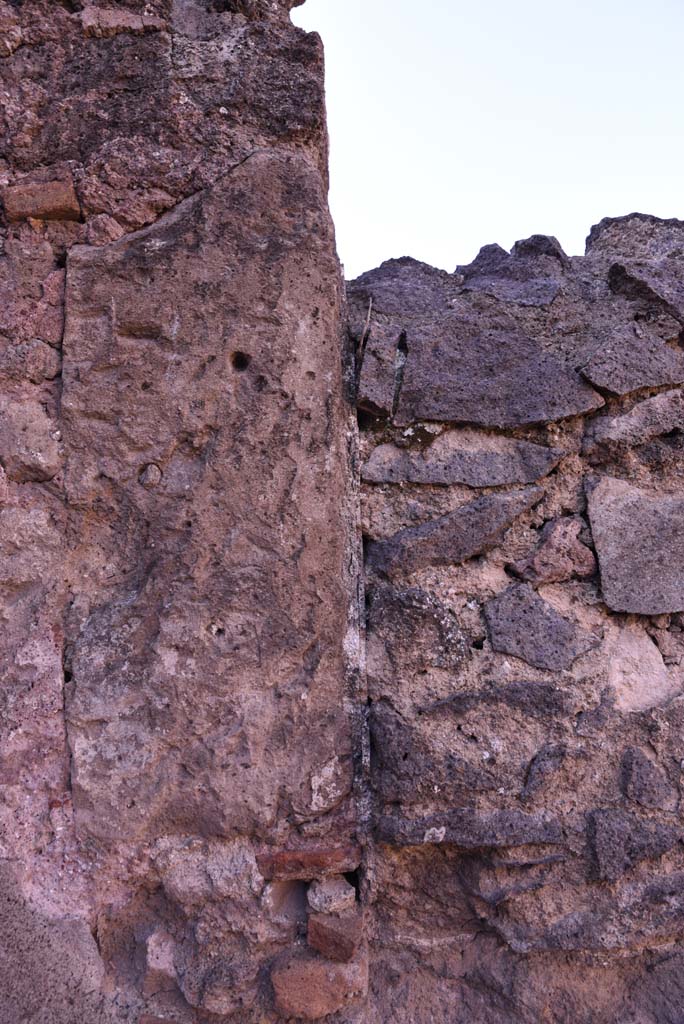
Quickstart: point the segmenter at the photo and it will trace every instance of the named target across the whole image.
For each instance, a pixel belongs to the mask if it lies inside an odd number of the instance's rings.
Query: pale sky
[[[311,0],[291,13],[296,24],[320,32],[326,47],[328,113],[331,139],[331,201],[340,255],[349,279],[389,258],[408,255],[449,270],[472,259],[482,245],[495,241],[509,249],[515,240],[537,233],[554,234],[569,254],[582,254],[588,229],[602,218],[637,211],[684,219],[684,2],[678,0],[584,0],[368,0]]]

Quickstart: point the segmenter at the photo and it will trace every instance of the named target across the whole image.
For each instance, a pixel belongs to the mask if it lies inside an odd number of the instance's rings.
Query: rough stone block
[[[597,878],[609,881],[616,881],[636,864],[645,859],[654,859],[660,857],[680,841],[682,834],[681,830],[655,823],[642,822],[639,818],[616,809],[594,810],[587,817],[587,834],[592,863],[592,871]]]
[[[621,783],[623,792],[627,798],[645,807],[656,808],[671,812],[677,809],[678,801],[678,793],[668,781],[663,771],[639,747],[631,747],[624,751],[621,766]]]
[[[605,477],[591,490],[589,496],[589,513],[594,541],[599,560],[603,598],[608,606],[615,611],[652,615],[684,610],[684,498],[678,494],[648,492],[623,480]]]
[[[566,581],[576,577],[582,579],[593,576],[598,566],[592,550],[580,541],[579,536],[583,526],[582,520],[570,517],[558,519],[546,524],[542,532],[539,547],[526,558],[507,566],[508,570],[521,579],[537,584],[544,584]]]
[[[72,182],[67,180],[58,180],[49,182],[34,182],[20,183],[6,188],[2,193],[2,197],[6,215],[9,221],[22,221],[30,218],[52,220],[78,221],[81,217],[80,206]]]
[[[514,584],[484,607],[491,643],[494,650],[515,656],[538,668],[553,670],[567,670],[579,656],[597,646],[598,640],[561,615],[550,605],[539,597],[532,588],[524,584]]]
[[[390,444],[384,444],[374,450],[362,469],[362,480],[372,483],[407,483],[449,485],[461,483],[473,488],[490,487],[512,484],[534,483],[548,474],[558,464],[563,454],[559,451],[531,443],[465,429],[460,431],[450,431],[440,436],[426,450],[417,452],[398,448]]]
[[[391,577],[399,573],[411,573],[430,566],[459,564],[493,547],[501,541],[506,530],[520,514],[530,509],[542,499],[543,490],[532,487],[518,491],[484,496],[448,514],[415,527],[406,528],[387,540],[371,543],[368,549],[368,563],[377,571]]]
[[[366,994],[368,986],[368,956],[362,951],[351,963],[333,963],[314,954],[295,954],[276,964],[271,973],[277,1010],[285,1016],[311,1020],[316,1020],[341,1010],[351,1001]]]
[[[338,913],[314,913],[309,916],[308,925],[308,945],[328,959],[341,962],[347,962],[353,959],[363,939],[363,916],[360,910],[353,909]]]
[[[354,909],[356,902],[356,889],[343,877],[333,877],[322,880],[312,882],[308,889],[307,898],[309,906],[313,912],[323,914],[337,914]]]
[[[437,323],[415,326],[408,334],[408,351],[396,421],[405,424],[418,420],[448,421],[503,427],[557,420],[597,410],[605,401],[575,373],[530,337],[513,328],[500,328],[472,315],[468,317],[454,315]]]
[[[18,401],[0,400],[0,460],[8,479],[21,483],[34,481],[41,482],[52,479],[59,471],[62,465],[62,457],[57,424],[48,416],[42,403],[32,400]]]

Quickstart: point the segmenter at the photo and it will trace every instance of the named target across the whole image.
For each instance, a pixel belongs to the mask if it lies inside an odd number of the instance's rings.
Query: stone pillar
[[[288,3],[165,0],[0,3],[0,72],[3,82],[0,447],[3,647],[0,844],[4,889],[0,1019],[50,1022],[276,1020],[269,970],[273,965],[340,974],[327,995],[326,1012],[357,998],[365,987],[365,959],[355,943],[351,968],[319,953],[293,956],[306,922],[306,883],[357,871],[360,855],[353,794],[357,687],[356,562],[350,464],[353,440],[345,397],[340,275],[327,203],[327,155],[321,41],[290,24]]]

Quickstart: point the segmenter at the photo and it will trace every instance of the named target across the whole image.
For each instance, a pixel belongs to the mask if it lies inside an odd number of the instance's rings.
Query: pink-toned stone
[[[108,38],[122,33],[131,33],[138,34],[148,31],[160,31],[166,27],[165,19],[145,14],[140,15],[116,8],[101,8],[88,6],[81,12],[81,21],[85,35],[97,38]]]
[[[330,960],[348,962],[354,957],[363,939],[363,916],[360,910],[355,909],[336,914],[313,913],[308,916],[308,940],[309,946]]]
[[[316,1020],[343,1009],[349,1002],[365,995],[368,985],[368,962],[366,953],[362,953],[351,963],[334,963],[312,954],[295,954],[279,963],[272,969],[271,978],[275,994],[276,1007],[281,1014],[306,1020]]]
[[[547,523],[542,532],[540,543],[536,550],[526,558],[513,563],[508,567],[513,574],[524,580],[538,584],[560,582],[576,578],[589,578],[596,572],[596,559],[590,548],[580,541],[579,535],[583,525],[580,519],[564,518]]]

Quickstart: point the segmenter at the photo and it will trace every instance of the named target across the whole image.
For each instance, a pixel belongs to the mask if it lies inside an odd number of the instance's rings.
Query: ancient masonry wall
[[[684,223],[634,215],[593,228],[585,257],[568,259],[554,239],[535,235],[507,252],[493,245],[452,275],[403,258],[343,287],[327,205],[327,147],[321,41],[290,24],[288,0],[0,0],[0,657],[0,1024],[275,1024],[325,1018],[334,1024],[681,1024],[684,999],[684,835],[680,811],[684,754]]]

